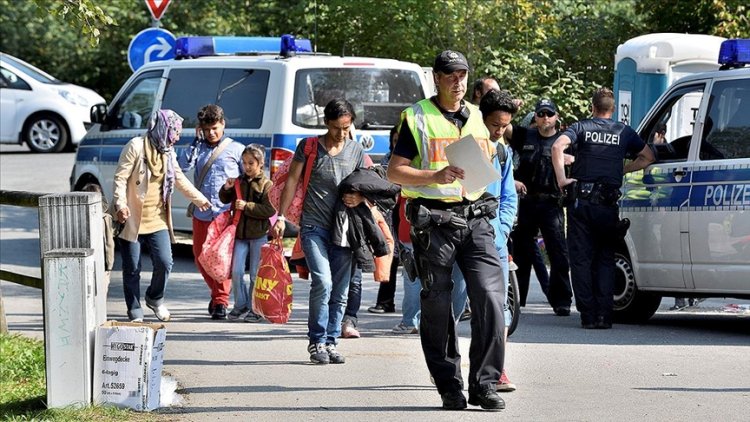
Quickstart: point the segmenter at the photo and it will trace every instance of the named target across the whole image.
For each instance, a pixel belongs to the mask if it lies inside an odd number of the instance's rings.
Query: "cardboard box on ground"
[[[166,332],[166,326],[162,324],[136,323],[108,321],[97,328],[95,341],[93,394],[94,404],[111,404],[140,411],[149,411],[158,408],[160,404],[160,390]]]

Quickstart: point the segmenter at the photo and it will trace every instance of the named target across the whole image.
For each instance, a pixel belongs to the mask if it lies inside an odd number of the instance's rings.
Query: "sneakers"
[[[382,304],[379,303],[374,306],[370,307],[367,311],[371,313],[381,314],[388,313],[394,313],[395,311],[395,305],[391,304],[392,305]]]
[[[141,323],[143,322],[143,318],[141,317],[137,317],[136,318],[132,318],[128,321],[130,322],[135,323]]]
[[[354,322],[350,319],[345,319],[342,323],[341,333],[341,337],[346,338],[360,338],[360,333],[355,327]]]
[[[263,321],[263,317],[262,316],[257,314],[252,311],[249,311],[244,318],[244,322],[249,323],[258,323]]]
[[[229,320],[235,320],[243,318],[250,312],[250,308],[246,306],[242,308],[233,308],[231,312],[227,316]]]
[[[419,334],[419,331],[417,327],[413,326],[407,326],[405,323],[401,322],[398,325],[392,328],[392,333],[397,334]]]
[[[336,346],[333,344],[325,344],[325,350],[328,355],[329,363],[334,364],[341,364],[345,363],[345,357],[336,350]]]
[[[461,391],[449,391],[441,394],[442,404],[442,408],[445,410],[462,410],[467,408],[467,402],[465,397]]]
[[[165,322],[170,320],[171,316],[169,311],[165,305],[161,304],[157,306],[152,305],[147,302],[146,304],[154,313],[157,318],[161,321]]]
[[[321,343],[316,343],[312,344],[309,344],[307,349],[310,355],[310,362],[317,364],[329,364],[330,362],[329,355],[327,350],[325,344]]]
[[[494,387],[490,385],[484,386],[477,386],[473,388],[469,388],[469,395],[468,404],[475,406],[479,406],[483,409],[493,411],[498,411],[505,408],[505,402],[497,393]]]
[[[511,392],[516,390],[516,385],[511,382],[507,376],[505,369],[503,369],[499,381],[496,386],[496,391],[501,392]]]
[[[216,304],[215,306],[214,304],[213,314],[212,312],[211,318],[215,320],[226,320],[227,316],[226,305],[220,304]]]

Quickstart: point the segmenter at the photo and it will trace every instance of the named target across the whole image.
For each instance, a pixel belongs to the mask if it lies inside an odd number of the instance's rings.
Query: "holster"
[[[415,282],[418,276],[418,273],[413,251],[411,249],[407,248],[399,241],[399,246],[398,255],[399,259],[405,270],[409,279],[413,282]]]
[[[412,227],[418,231],[428,231],[433,227],[446,225],[450,227],[459,229],[468,227],[466,220],[463,216],[449,210],[429,209],[425,206],[409,200],[406,205],[406,216]]]
[[[578,192],[578,182],[574,181],[563,188],[563,194],[560,200],[561,205],[565,207],[572,206],[575,202],[577,198]]]

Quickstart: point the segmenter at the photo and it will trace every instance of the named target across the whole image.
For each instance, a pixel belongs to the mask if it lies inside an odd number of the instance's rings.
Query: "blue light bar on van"
[[[720,49],[718,63],[725,67],[738,67],[746,64],[750,64],[750,39],[733,39],[722,42]]]
[[[194,36],[192,37],[181,37],[176,40],[175,55],[176,59],[221,55],[226,55],[246,53],[258,53],[281,54],[285,46],[288,50],[291,44],[292,51],[299,52],[312,52],[311,43],[309,39],[295,39],[290,36],[286,37],[242,37],[220,36]]]

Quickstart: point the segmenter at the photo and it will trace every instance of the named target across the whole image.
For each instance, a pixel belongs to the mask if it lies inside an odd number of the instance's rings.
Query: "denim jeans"
[[[351,277],[349,285],[347,305],[346,306],[344,315],[344,319],[349,319],[353,321],[356,327],[357,319],[357,313],[361,305],[362,285],[362,269],[355,262],[352,265]]]
[[[138,235],[138,239],[135,243],[119,238],[122,264],[124,295],[130,319],[143,318],[143,312],[140,301],[141,243],[146,243],[149,248],[153,270],[150,284],[145,294],[146,303],[153,306],[163,305],[165,290],[173,263],[171,241],[168,230],[164,229],[153,233]]]
[[[466,306],[467,300],[467,294],[465,278],[456,264],[454,264],[452,276],[454,284],[452,294],[452,300],[454,316],[457,321]],[[507,284],[509,277],[508,252],[507,246],[497,249],[501,261],[504,278]],[[511,318],[508,300],[508,290],[507,287],[504,291],[503,309],[505,317],[505,327],[510,326]]]
[[[402,285],[404,289],[404,294],[402,302],[402,318],[401,322],[408,327],[419,327],[421,314],[420,295],[421,287],[421,283],[419,279],[411,280],[406,270],[402,268]],[[413,252],[412,244],[404,242],[400,244],[406,249]]]
[[[302,247],[311,277],[311,283],[309,300],[308,337],[311,344],[317,343],[336,344],[341,331],[341,326],[347,299],[347,294],[351,277],[352,255],[352,249],[338,246],[331,243],[329,231],[321,227],[309,225],[303,225],[300,230]]]
[[[255,239],[236,239],[233,254],[231,275],[232,277],[232,287],[235,301],[234,306],[235,309],[243,309],[253,307],[250,300],[259,264],[261,248],[266,242],[266,236]],[[245,283],[245,264],[249,258],[249,283]]]

